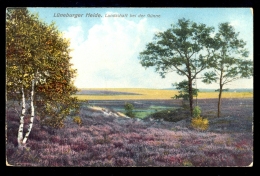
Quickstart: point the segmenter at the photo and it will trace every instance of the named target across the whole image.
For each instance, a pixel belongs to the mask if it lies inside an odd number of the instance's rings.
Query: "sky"
[[[74,50],[71,53],[73,68],[77,69],[77,76],[74,83],[78,88],[154,88],[158,89],[165,88],[173,88],[172,83],[179,82],[187,78],[174,72],[166,74],[166,78],[161,78],[159,74],[155,72],[155,68],[151,67],[146,69],[141,65],[138,57],[140,52],[144,50],[147,43],[152,42],[155,32],[164,31],[171,27],[171,24],[176,24],[178,19],[185,18],[197,23],[202,23],[214,27],[216,33],[219,23],[228,22],[235,28],[235,31],[240,33],[239,38],[247,42],[246,46],[249,51],[249,59],[253,60],[253,14],[252,9],[248,8],[28,8],[30,12],[39,14],[39,18],[43,21],[49,24],[53,21],[62,33],[65,38],[69,38],[71,42],[70,48]],[[253,78],[251,79],[241,79],[226,85],[226,88],[253,88]],[[219,84],[205,84],[197,79],[197,88],[210,88],[217,89]],[[80,17],[63,17],[59,14],[84,14]],[[124,17],[108,17],[111,14],[115,14],[128,15]],[[98,17],[90,17],[85,15],[90,14]]]

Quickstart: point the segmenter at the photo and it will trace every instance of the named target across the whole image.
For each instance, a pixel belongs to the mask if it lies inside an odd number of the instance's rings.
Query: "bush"
[[[73,119],[74,122],[80,126],[82,125],[82,121],[80,117],[79,116],[75,116]]]
[[[192,167],[193,165],[190,161],[186,160],[184,161],[183,162],[183,166]]]
[[[43,124],[54,128],[63,128],[64,127],[63,118],[55,117],[51,117],[53,118],[49,118],[45,120]]]
[[[196,119],[196,117],[200,117],[201,111],[201,110],[199,106],[195,106],[193,110],[193,115]]]
[[[184,109],[180,108],[176,109],[168,109],[160,111],[158,111],[150,115],[149,117],[151,117],[156,120],[160,120],[163,119],[164,121],[177,122],[181,120],[186,119],[190,114],[189,110]]]
[[[133,118],[134,117],[134,113],[133,112],[134,106],[130,103],[126,103],[124,106],[126,113],[126,115]]]
[[[207,130],[208,128],[208,124],[209,124],[207,119],[203,119],[203,118],[199,116],[197,117],[192,118],[191,125],[193,128],[201,130]]]
[[[201,108],[199,106],[195,106],[193,110],[193,117],[191,122],[191,126],[194,128],[201,130],[205,130],[208,129],[208,120],[204,118],[204,119],[200,116],[201,112]]]

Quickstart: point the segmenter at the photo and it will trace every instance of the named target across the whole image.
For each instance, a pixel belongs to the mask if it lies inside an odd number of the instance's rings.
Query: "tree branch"
[[[240,78],[238,77],[234,77],[236,78],[231,79],[227,81],[226,82],[227,78],[224,82],[223,80],[223,84],[225,84],[236,80]]]
[[[175,50],[179,53],[182,58],[184,58],[184,57],[181,53],[176,47]]]
[[[175,69],[177,70],[186,76],[188,76],[188,74],[185,74],[187,73],[181,70],[176,66],[174,64]]]
[[[221,75],[219,74],[217,69],[215,67],[214,70],[219,77]]]
[[[187,57],[190,59],[196,52],[193,51],[191,55]]]

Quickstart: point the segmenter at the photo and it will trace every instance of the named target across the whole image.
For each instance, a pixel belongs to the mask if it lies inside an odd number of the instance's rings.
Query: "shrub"
[[[199,106],[195,106],[193,110],[193,115],[196,119],[196,117],[200,117],[201,111],[201,110]]]
[[[192,127],[200,130],[207,130],[208,128],[208,121],[207,119],[203,119],[203,118],[199,116],[197,117],[192,118],[191,125]]]
[[[63,128],[64,126],[63,118],[55,117],[51,118],[49,118],[44,121],[43,124],[54,128]]]
[[[73,119],[74,122],[80,126],[82,125],[82,121],[80,117],[79,116],[75,116]]]
[[[193,110],[193,117],[191,122],[191,126],[194,128],[201,130],[205,130],[208,129],[208,120],[204,118],[204,119],[200,116],[201,112],[201,108],[199,106],[195,106]]]
[[[168,109],[160,111],[158,111],[150,115],[153,119],[158,120],[163,119],[165,121],[176,122],[187,118],[188,115],[189,117],[190,112],[188,110],[179,108],[177,109]]]
[[[134,113],[133,112],[134,106],[130,103],[126,103],[124,106],[126,113],[126,115],[133,118],[134,117]]]
[[[190,162],[191,161],[186,160],[183,161],[183,166],[190,167],[194,165]]]

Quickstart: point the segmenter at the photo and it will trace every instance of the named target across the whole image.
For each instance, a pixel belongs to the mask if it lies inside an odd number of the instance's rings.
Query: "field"
[[[53,129],[49,127],[43,126],[36,120],[32,131],[28,141],[27,147],[23,150],[17,150],[17,131],[19,123],[19,117],[11,110],[7,111],[7,141],[6,150],[7,160],[9,164],[17,166],[48,166],[55,167],[78,166],[92,166],[97,167],[101,166],[112,167],[135,166],[133,167],[146,166],[179,166],[183,167],[206,166],[249,166],[253,160],[253,135],[252,130],[253,114],[253,98],[246,98],[242,99],[223,99],[222,117],[216,119],[214,115],[209,118],[209,128],[205,131],[201,131],[191,128],[190,123],[184,120],[175,123],[166,121],[156,121],[151,119],[141,120],[120,117],[116,117],[113,113],[105,113],[102,111],[89,109],[87,106],[82,105],[79,113],[83,123],[80,127],[70,118],[66,119],[64,129]],[[216,111],[216,107],[217,99],[199,99],[198,104],[202,107],[203,117],[207,117]],[[154,103],[154,106],[164,106],[170,103],[170,100],[149,101],[142,101],[144,107]],[[171,105],[176,107],[181,105],[178,100],[171,101]],[[112,102],[105,102],[107,105],[112,104]],[[119,100],[114,105],[120,104]],[[26,121],[28,123],[29,116]]]
[[[84,95],[75,95],[83,100],[80,109],[78,116],[82,119],[82,125],[78,125],[73,121],[73,117],[68,117],[65,121],[65,128],[59,129],[54,129],[40,124],[36,117],[33,128],[26,147],[22,150],[17,150],[17,132],[19,124],[19,116],[11,109],[7,110],[7,132],[6,156],[8,164],[16,166],[45,166],[56,167],[77,166],[98,167],[102,166],[109,167],[115,167],[132,166],[137,167],[142,166],[174,166],[188,167],[201,166],[249,166],[253,161],[253,135],[252,131],[253,123],[253,102],[252,93],[248,92],[225,92],[222,99],[221,118],[216,117],[218,99],[216,92],[200,92],[197,103],[202,109],[201,117],[209,119],[209,128],[204,131],[192,128],[187,113],[183,113],[182,109],[185,109],[182,100],[170,99],[177,91],[169,90],[143,89],[93,89],[83,91]],[[117,114],[118,111],[124,113],[124,104],[127,102],[134,105],[134,113],[137,118],[126,118]],[[165,111],[167,112],[176,111],[176,113],[170,113],[172,119],[178,119],[178,121],[169,121],[153,118],[154,113]],[[29,116],[25,116],[25,127],[29,122]]]
[[[84,100],[88,100],[91,105],[105,107],[117,111],[124,113],[125,112],[124,105],[127,102],[133,104],[135,108],[134,109],[135,117],[143,119],[153,113],[163,110],[169,109],[173,109],[181,106],[181,100],[175,100],[171,98],[176,94],[179,94],[177,90],[150,89],[124,88],[108,88],[106,89],[83,89],[75,96],[79,98],[77,99]],[[253,92],[223,92],[222,96],[224,99],[243,98],[253,98]],[[199,92],[198,97],[199,102],[203,103],[205,99],[216,99],[218,96],[218,92]],[[215,107],[217,107],[217,102],[215,102]],[[194,97],[195,101],[197,99]],[[216,112],[216,109],[213,110]],[[208,115],[211,116],[212,114]]]
[[[73,95],[75,96],[79,98],[77,99],[84,100],[168,100],[173,99],[170,97],[174,97],[175,94],[179,94],[177,90],[151,89],[139,88],[111,88],[101,89],[95,88],[97,89],[81,89],[81,91],[86,91],[82,94]],[[253,97],[253,93],[251,92],[223,92],[222,97],[223,98],[251,98]],[[199,92],[197,99],[214,98],[218,98],[218,92]]]

